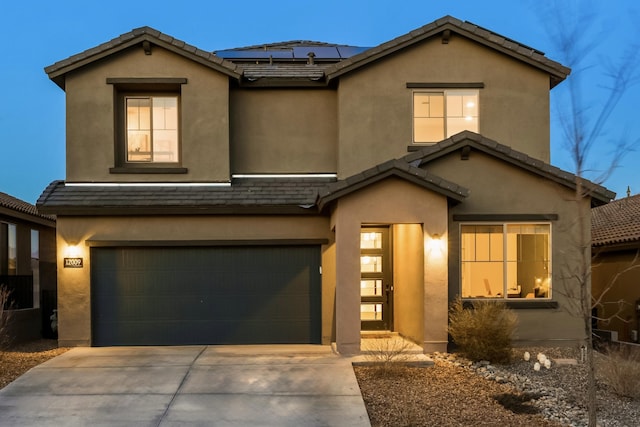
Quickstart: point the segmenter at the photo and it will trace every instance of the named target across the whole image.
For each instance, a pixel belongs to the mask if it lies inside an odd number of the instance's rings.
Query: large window
[[[440,141],[465,130],[478,132],[479,126],[478,112],[479,108],[478,101],[478,90],[448,90],[436,92],[428,91],[417,91],[413,93],[413,143],[431,143]]]
[[[136,96],[124,96],[126,115],[125,119],[126,133],[126,163],[177,163],[179,159],[178,128],[178,97],[165,95],[159,96]]]
[[[0,222],[0,276],[15,275],[17,274],[17,236],[16,225],[14,224],[4,222]]]
[[[551,266],[550,255],[551,251],[550,224],[545,224],[508,223],[510,224],[469,224],[461,225],[461,294],[463,298],[551,298]]]

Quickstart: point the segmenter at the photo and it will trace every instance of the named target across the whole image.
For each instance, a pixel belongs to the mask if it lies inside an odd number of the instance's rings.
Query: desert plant
[[[640,399],[640,350],[625,346],[613,347],[614,346],[605,348],[603,356],[596,365],[597,371],[605,384],[616,394],[623,397],[627,397],[635,399]]]
[[[508,363],[511,358],[511,338],[517,325],[517,318],[514,312],[506,306],[504,302],[492,300],[485,300],[474,301],[471,307],[465,308],[459,296],[451,305],[449,315],[449,333],[462,354],[473,361],[487,360],[496,363]]]
[[[363,349],[372,365],[377,368],[380,373],[385,373],[395,371],[411,358],[410,351],[411,345],[401,338],[380,338],[368,340]]]
[[[4,284],[0,284],[0,352],[5,350],[8,346],[11,340],[9,328],[9,324],[11,320],[11,313],[10,309],[12,304],[10,298],[10,292]]]

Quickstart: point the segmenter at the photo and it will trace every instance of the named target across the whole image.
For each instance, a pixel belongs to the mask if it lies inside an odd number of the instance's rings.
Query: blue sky
[[[276,1],[271,2],[248,0],[237,2],[197,1],[172,1],[138,2],[115,0],[104,2],[65,0],[54,2],[24,0],[19,2],[6,0],[0,6],[0,38],[3,42],[0,69],[4,102],[0,103],[0,191],[33,203],[51,181],[65,178],[65,93],[48,79],[42,68],[141,26],[149,26],[205,50],[215,50],[271,42],[300,39],[339,43],[360,46],[374,46],[408,32],[445,15],[467,20],[542,51],[550,58],[564,63],[551,34],[554,30],[551,18],[557,14],[570,20],[578,15],[569,5],[593,11],[594,19],[589,27],[580,24],[579,34],[587,40],[601,40],[584,59],[581,77],[583,98],[588,104],[587,116],[593,117],[603,104],[607,92],[606,63],[616,64],[629,48],[640,45],[640,31],[632,25],[640,20],[640,2],[633,0],[590,1],[586,0],[468,0],[446,1],[425,0],[379,1],[374,0]],[[632,116],[640,96],[640,83],[627,90],[614,110],[588,161],[590,170],[585,176],[595,180],[611,163],[610,152],[619,141],[632,142],[640,139],[640,120]],[[634,195],[640,193],[640,145],[636,145],[636,150],[628,151],[619,167],[603,182],[606,187],[624,197],[628,185]],[[552,117],[552,164],[571,172],[575,170],[554,110]],[[552,91],[552,101],[560,105],[566,102],[566,81]]]

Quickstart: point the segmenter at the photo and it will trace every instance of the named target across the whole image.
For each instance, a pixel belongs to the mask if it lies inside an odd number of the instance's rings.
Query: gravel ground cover
[[[437,353],[429,355],[435,360],[435,366],[428,368],[416,368],[400,367],[384,370],[372,367],[356,367],[355,370],[373,426],[456,426],[467,425],[490,426],[587,426],[584,399],[586,388],[586,366],[580,363],[573,365],[558,365],[556,361],[564,359],[580,360],[581,356],[577,350],[562,348],[531,348],[514,350],[514,362],[507,365],[492,365],[487,362],[473,363],[455,354]],[[640,401],[621,398],[612,393],[599,377],[598,382],[598,425],[602,427],[640,426]],[[543,353],[552,360],[551,368],[535,371],[533,367],[538,353]],[[525,350],[529,351],[532,360],[526,362],[522,356]],[[602,357],[598,355],[596,365]]]
[[[390,426],[560,426],[561,424],[548,421],[538,414],[517,414],[503,407],[494,397],[512,393],[509,386],[485,379],[470,370],[460,368],[437,360],[435,366],[426,368],[399,368],[382,371],[374,367],[356,367],[355,371],[357,376],[371,423],[373,427]]]
[[[492,365],[488,363],[473,363],[455,354],[447,353],[430,354],[436,364],[428,368],[392,366],[385,370],[375,367],[354,367],[372,425],[373,426],[502,426],[586,426],[586,410],[584,404],[586,373],[584,364],[566,365],[559,366],[556,362],[562,359],[581,359],[578,350],[554,348],[515,349],[513,363],[506,365]],[[0,354],[0,389],[33,367],[51,358],[66,352],[69,348],[58,348],[56,340],[40,340],[15,346]],[[621,398],[612,393],[599,377],[598,382],[598,424],[602,427],[640,426],[640,401]],[[552,360],[552,368],[535,371],[532,366],[537,353],[544,353]],[[527,362],[522,357],[526,349],[531,355],[531,360]],[[596,366],[602,356],[598,355]]]
[[[43,339],[30,342],[12,345],[9,349],[0,352],[0,389],[5,387],[8,384],[32,368],[58,355],[62,354],[68,350],[68,348],[58,348],[56,340],[45,340]]]

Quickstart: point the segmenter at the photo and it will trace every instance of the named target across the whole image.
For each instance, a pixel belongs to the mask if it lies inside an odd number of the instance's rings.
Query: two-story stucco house
[[[579,203],[572,202],[577,177],[550,165],[550,90],[566,78],[570,70],[536,50],[467,22],[448,16],[373,48],[300,41],[277,43],[212,52],[199,49],[153,29],[140,28],[45,68],[50,78],[67,93],[67,179],[51,183],[37,202],[41,211],[58,215],[59,342],[63,345],[105,345],[223,343],[334,343],[342,354],[359,352],[362,330],[395,331],[431,351],[447,349],[448,305],[456,297],[505,299],[520,317],[516,342],[572,345],[584,339],[580,321],[566,313],[560,267],[575,251],[575,216],[589,216],[591,206],[608,202],[614,194],[589,182],[590,196]]]

